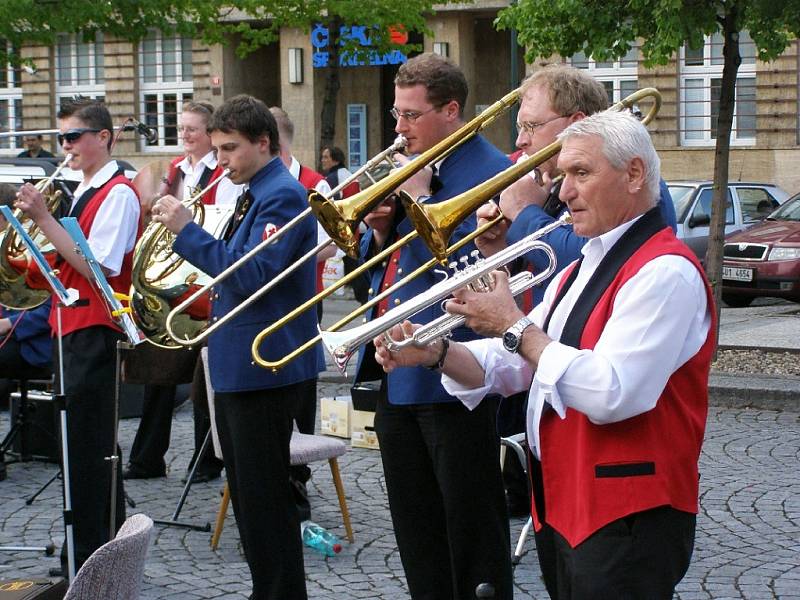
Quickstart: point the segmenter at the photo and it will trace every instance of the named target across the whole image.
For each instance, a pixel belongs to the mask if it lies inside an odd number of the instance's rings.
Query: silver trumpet
[[[514,297],[551,276],[556,270],[556,258],[552,247],[538,239],[551,231],[572,222],[569,214],[565,214],[556,221],[540,229],[492,256],[466,266],[450,277],[436,284],[424,293],[420,294],[367,323],[345,331],[320,331],[322,342],[343,374],[350,359],[360,346],[383,334],[389,343],[390,350],[413,344],[421,347],[447,335],[466,321],[463,316],[446,313],[415,331],[413,336],[400,341],[389,338],[388,331],[395,325],[436,303],[446,301],[455,290],[465,287],[478,291],[488,291],[494,287],[493,271],[504,267],[509,263],[533,250],[541,250],[548,256],[549,264],[545,271],[535,274],[525,271],[510,278],[509,284]]]

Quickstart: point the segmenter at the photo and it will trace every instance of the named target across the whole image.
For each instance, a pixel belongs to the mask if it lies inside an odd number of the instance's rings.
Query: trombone
[[[322,337],[316,336],[277,361],[268,361],[261,356],[259,347],[265,338],[338,289],[388,257],[396,250],[420,236],[433,254],[433,258],[401,280],[333,325],[329,331],[335,331],[366,311],[402,286],[438,263],[446,263],[446,257],[481,235],[505,217],[500,215],[452,246],[448,246],[450,238],[458,225],[481,205],[496,195],[515,181],[561,151],[561,143],[556,141],[527,158],[510,167],[478,186],[448,200],[432,205],[422,205],[402,191],[399,195],[406,209],[406,214],[415,229],[346,276],[261,331],[254,340],[251,348],[255,364],[276,371],[320,341]],[[519,99],[520,93],[516,89],[502,98],[472,121],[482,120],[479,126],[471,122],[411,162],[407,167],[425,159],[434,162],[446,154],[442,145],[446,142],[456,147],[477,133],[480,129]],[[631,108],[643,98],[652,97],[654,102],[643,121],[646,125],[655,117],[661,107],[661,95],[655,88],[645,88],[634,93],[612,106],[607,110],[622,110]]]
[[[374,186],[349,198],[338,201],[331,200],[333,196],[364,174],[375,183],[370,171],[385,160],[395,167],[391,156],[405,147],[407,142],[403,135],[398,135],[392,145],[371,159],[332,190],[329,198],[315,191],[309,192],[309,203],[314,203],[292,219],[275,233],[254,247],[205,285],[197,289],[182,302],[169,312],[166,318],[165,327],[167,333],[175,343],[184,346],[192,346],[202,341],[289,276],[302,264],[333,243],[344,249],[350,244],[349,236],[355,237],[354,231],[355,225],[382,197],[376,201],[368,197],[368,203],[364,203],[365,192],[370,192]],[[284,234],[314,211],[315,205],[319,211],[329,208],[330,214],[339,215],[341,222],[348,218],[343,214],[355,214],[359,216],[350,216],[347,227],[342,229],[342,234],[320,243],[301,257],[230,312],[193,337],[176,333],[176,322],[191,304],[208,292],[210,288],[228,277],[263,249],[279,240]],[[355,242],[353,242],[351,252],[355,251]],[[326,229],[329,234],[336,228]]]

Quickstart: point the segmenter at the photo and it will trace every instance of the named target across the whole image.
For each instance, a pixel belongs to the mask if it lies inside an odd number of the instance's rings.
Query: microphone
[[[152,128],[141,122],[133,118],[129,118],[123,126],[122,131],[135,131],[144,137],[149,144],[155,144],[158,140],[158,134],[157,129]]]
[[[158,134],[157,129],[152,128],[138,121],[136,123],[136,130],[139,134],[143,136],[149,144],[155,144],[158,140]]]

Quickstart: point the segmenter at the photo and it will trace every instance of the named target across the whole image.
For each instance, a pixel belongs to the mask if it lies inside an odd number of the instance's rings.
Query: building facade
[[[33,60],[33,68],[8,69],[0,77],[0,122],[5,131],[55,128],[55,114],[62,99],[78,94],[105,99],[118,123],[131,116],[158,130],[158,141],[150,143],[130,133],[121,134],[114,153],[137,166],[181,152],[177,118],[182,102],[199,98],[217,104],[238,93],[249,93],[286,110],[295,123],[294,152],[303,163],[317,166],[322,111],[331,73],[328,34],[321,25],[308,32],[284,28],[277,43],[261,48],[242,60],[236,54],[237,40],[210,47],[193,40],[153,33],[137,45],[98,35],[93,42],[85,42],[72,35],[62,35],[54,47],[25,47],[21,53]],[[636,49],[618,61],[600,62],[580,54],[568,58],[554,57],[526,66],[511,32],[496,32],[492,21],[509,0],[478,0],[472,4],[443,6],[427,20],[432,35],[408,40],[445,55],[461,66],[471,87],[464,116],[470,118],[517,86],[525,74],[549,62],[566,62],[585,70],[603,82],[613,102],[646,85],[658,88],[664,99],[660,113],[649,127],[660,154],[664,179],[712,179],[719,91],[722,69],[722,45],[719,36],[710,36],[701,50],[682,48],[667,66],[646,69]],[[730,161],[730,179],[774,182],[790,192],[800,191],[800,170],[795,167],[800,157],[800,42],[795,39],[778,59],[770,63],[759,62],[745,31],[741,37],[742,64],[738,74],[737,101]],[[405,56],[397,53],[358,63],[345,57],[338,69],[340,88],[337,94],[334,143],[345,151],[350,167],[358,166],[390,144],[394,137],[392,116],[393,78]],[[503,151],[513,151],[514,113],[499,118],[483,133]],[[20,138],[0,138],[0,155],[15,155],[20,149]],[[54,135],[47,137],[45,145],[56,151]],[[355,27],[350,34],[356,37],[364,33]]]

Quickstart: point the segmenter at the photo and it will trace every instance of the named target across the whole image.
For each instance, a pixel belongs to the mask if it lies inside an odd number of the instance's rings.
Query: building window
[[[638,47],[634,46],[621,58],[614,61],[598,61],[586,56],[584,52],[578,52],[569,59],[569,63],[575,68],[584,69],[592,76],[603,84],[608,95],[609,104],[614,104],[634,92],[638,89],[638,62],[639,54]]]
[[[158,131],[158,138],[156,142],[146,144],[147,148],[161,149],[174,148],[179,145],[178,120],[182,105],[193,98],[192,39],[176,36],[164,36],[159,32],[153,31],[139,44],[139,57],[141,92],[140,108],[143,122]]]
[[[367,149],[367,117],[365,104],[347,104],[347,128],[348,150],[349,161],[348,168],[352,171],[361,167],[368,160]]]
[[[724,40],[720,32],[706,37],[703,47],[694,50],[685,45],[680,52],[680,74],[681,116],[680,120],[681,142],[685,146],[713,144],[717,137],[717,124],[724,57],[722,53]],[[754,144],[756,135],[756,48],[748,32],[741,32],[739,42],[742,61],[738,71],[731,143],[740,145]]]
[[[22,129],[22,95],[20,69],[9,64],[4,69],[0,70],[0,132],[18,131]],[[0,149],[9,150],[13,153],[19,152],[21,148],[21,138],[15,137],[0,137]],[[8,44],[8,53],[17,54],[14,49]]]
[[[105,93],[104,66],[104,43],[102,33],[97,33],[94,41],[84,42],[77,36],[73,34],[62,34],[58,36],[56,47],[56,86],[57,108],[63,106],[65,102],[76,96],[82,96],[104,101]]]

